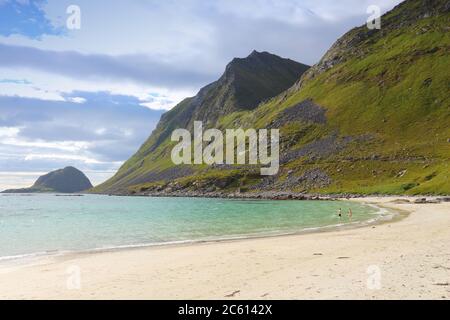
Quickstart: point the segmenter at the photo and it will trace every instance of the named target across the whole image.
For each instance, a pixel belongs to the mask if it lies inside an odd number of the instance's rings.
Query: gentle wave
[[[26,260],[35,258],[40,257],[53,256],[59,254],[61,254],[57,251],[43,251],[39,252],[25,254],[6,256],[1,256],[0,258],[0,262],[10,261],[17,260]]]

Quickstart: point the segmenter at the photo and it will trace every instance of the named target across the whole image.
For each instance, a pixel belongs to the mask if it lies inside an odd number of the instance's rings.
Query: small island
[[[93,187],[90,181],[84,173],[74,167],[69,166],[65,168],[53,171],[38,178],[36,182],[30,188],[4,190],[2,193],[74,193],[87,190]]]

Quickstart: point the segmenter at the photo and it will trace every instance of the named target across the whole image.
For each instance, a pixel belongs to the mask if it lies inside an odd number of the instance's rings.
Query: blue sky
[[[201,87],[218,78],[231,58],[247,56],[252,50],[267,51],[308,64],[315,64],[336,39],[351,28],[364,24],[369,15],[366,11],[369,5],[379,5],[383,12],[398,4],[400,0],[214,0],[78,0],[0,0],[0,189],[28,186],[39,174],[68,165],[73,165],[86,172],[95,185],[110,176],[148,137],[162,114],[184,98],[195,94]],[[66,27],[67,9],[72,4],[78,5],[81,11],[81,29],[71,31]]]
[[[62,35],[66,31],[60,26],[56,26],[48,19],[44,10],[45,1],[20,0],[18,1],[0,0],[1,11],[0,12],[0,34],[7,36],[15,34],[23,34],[30,38],[39,39],[45,34],[50,35]]]

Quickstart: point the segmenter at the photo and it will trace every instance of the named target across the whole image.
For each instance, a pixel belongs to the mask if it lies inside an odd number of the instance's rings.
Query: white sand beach
[[[146,248],[42,258],[29,264],[0,266],[0,299],[7,299],[450,299],[450,203],[430,204],[419,204],[395,202],[399,197],[361,198],[354,201],[375,203],[392,209],[406,211],[411,214],[399,221],[352,229],[297,235],[221,242]]]

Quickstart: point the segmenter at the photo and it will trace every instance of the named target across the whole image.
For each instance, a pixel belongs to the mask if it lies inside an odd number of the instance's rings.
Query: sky
[[[254,50],[266,51],[310,65],[314,64],[339,37],[352,28],[364,24],[370,15],[366,9],[371,5],[378,5],[383,13],[398,4],[399,0],[122,0],[0,0],[0,190],[30,186],[39,175],[70,165],[84,171],[94,184],[100,183],[114,174],[121,164],[129,158],[149,136],[163,112],[169,110],[184,98],[195,95],[200,88],[220,77],[227,63],[235,57],[245,57]]]

